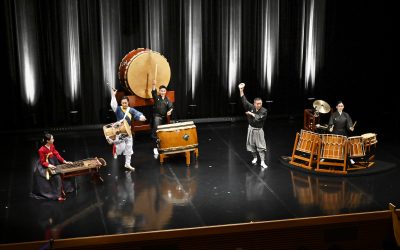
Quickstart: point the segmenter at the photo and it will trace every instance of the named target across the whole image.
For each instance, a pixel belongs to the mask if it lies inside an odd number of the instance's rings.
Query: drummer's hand
[[[71,165],[74,164],[70,161],[65,161],[64,159],[64,163],[67,164]]]
[[[143,115],[141,115],[139,119],[141,121],[146,121],[146,117]]]
[[[169,116],[172,114],[172,110],[169,110],[167,113],[168,117]]]
[[[54,165],[50,164],[49,163],[48,168],[51,170],[55,170],[56,168]]]
[[[332,132],[333,130],[332,126],[330,129],[329,127],[329,131]]]
[[[354,127],[350,127],[350,130],[353,132],[354,131]]]

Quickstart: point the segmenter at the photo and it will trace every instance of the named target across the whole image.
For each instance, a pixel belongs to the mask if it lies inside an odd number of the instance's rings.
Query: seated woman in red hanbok
[[[61,201],[65,200],[66,192],[72,192],[74,189],[72,184],[70,180],[65,180],[63,181],[59,175],[52,175],[48,180],[46,177],[46,173],[49,169],[53,170],[57,168],[55,166],[62,163],[67,164],[72,164],[72,162],[66,161],[59,153],[55,148],[54,143],[54,136],[48,133],[45,133],[41,141],[43,145],[38,151],[39,159],[34,169],[33,177],[32,192],[31,196],[38,199],[46,199],[57,200]]]

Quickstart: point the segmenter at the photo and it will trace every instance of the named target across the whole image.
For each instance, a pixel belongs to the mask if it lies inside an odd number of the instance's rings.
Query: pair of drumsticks
[[[350,127],[353,132],[355,126],[357,123],[357,121],[354,122],[356,123],[352,124],[354,125]],[[334,125],[331,125],[333,126],[329,129],[333,129],[334,127]],[[320,124],[316,124],[318,125]],[[318,127],[320,126],[316,126]]]

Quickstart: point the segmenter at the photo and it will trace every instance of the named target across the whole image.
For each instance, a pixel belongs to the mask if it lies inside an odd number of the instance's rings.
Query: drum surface
[[[171,72],[169,64],[165,57],[158,52],[147,49],[140,48],[129,52],[122,60],[119,67],[119,78],[123,86],[134,94],[145,99],[152,98],[151,93],[153,80],[156,80],[156,88],[158,89],[161,85],[168,86],[171,76]]]
[[[181,123],[177,123],[162,125],[158,126],[157,132],[157,136],[159,140],[159,152],[168,152],[184,150],[190,149],[198,147],[198,143],[197,132],[196,127],[193,122],[183,122]]]
[[[344,159],[345,153],[345,148],[347,140],[346,136],[330,134],[324,134],[322,135],[321,148],[321,158],[340,160]]]
[[[365,156],[364,141],[362,136],[355,136],[353,137],[348,137],[348,144],[349,156],[352,157],[361,157]]]
[[[377,134],[373,133],[365,133],[367,134],[362,134],[361,137],[366,141],[367,141],[368,144],[376,144],[377,142]]]
[[[307,153],[311,153],[313,144],[318,143],[319,139],[319,134],[313,132],[307,131],[302,129],[300,135],[297,147],[297,150],[303,152]],[[317,150],[317,147],[314,149]]]

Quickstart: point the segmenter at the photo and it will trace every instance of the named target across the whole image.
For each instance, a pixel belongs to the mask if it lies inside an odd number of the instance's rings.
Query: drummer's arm
[[[113,111],[116,112],[118,105],[115,95],[116,93],[116,91],[114,91],[111,96],[111,100],[110,105]]]
[[[132,115],[135,120],[144,121],[146,121],[146,117],[142,114],[144,113],[142,113],[137,110],[133,108],[130,108],[130,111]]]
[[[354,131],[353,123],[351,118],[350,115],[347,115],[347,126],[350,131]]]
[[[167,110],[167,115],[171,115],[173,110],[173,105],[171,101],[168,101],[168,107],[167,105],[168,112]]]
[[[333,130],[333,124],[334,126],[333,121],[333,115],[331,115],[329,120],[328,127],[330,132],[334,131]]]
[[[152,97],[155,101],[157,97],[156,82],[154,79],[152,86],[152,92],[151,90]]]
[[[255,121],[265,121],[267,116],[267,110],[266,110],[260,114],[254,114]]]

